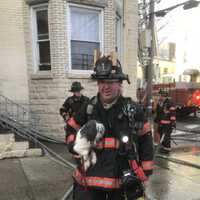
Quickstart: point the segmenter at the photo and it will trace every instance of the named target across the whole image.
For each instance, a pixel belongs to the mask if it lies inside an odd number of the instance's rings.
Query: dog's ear
[[[88,141],[94,141],[97,134],[96,123],[96,121],[95,120],[91,120],[87,122],[81,129],[81,135],[86,138],[87,138]]]

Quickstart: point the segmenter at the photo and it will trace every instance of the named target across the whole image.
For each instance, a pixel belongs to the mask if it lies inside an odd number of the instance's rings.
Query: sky
[[[200,12],[200,5],[196,8],[187,10],[183,10],[183,7],[181,6],[169,12],[165,17],[158,19],[157,28],[167,23],[158,33],[159,40],[165,42],[175,42],[177,46],[177,64],[178,70],[177,70],[179,74],[183,72],[185,68],[193,68],[200,69]],[[187,1],[179,0],[161,0],[161,2],[156,5],[156,10],[167,8],[172,6]],[[186,55],[186,64],[183,63],[183,58],[184,52]]]

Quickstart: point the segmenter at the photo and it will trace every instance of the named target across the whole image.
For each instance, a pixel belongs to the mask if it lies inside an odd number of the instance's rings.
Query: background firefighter
[[[59,111],[61,116],[63,117],[64,121],[66,121],[71,117],[75,115],[75,113],[76,113],[80,110],[81,106],[82,106],[88,102],[89,100],[89,98],[81,94],[81,90],[85,89],[82,87],[80,82],[76,82],[76,81],[72,83],[71,88],[69,91],[73,93],[73,95],[67,98],[62,106]]]
[[[91,76],[93,80],[97,80],[98,86],[98,93],[96,97],[91,98],[88,104],[83,107],[79,113],[67,121],[67,134],[68,140],[67,144],[69,150],[77,160],[78,168],[73,172],[74,184],[73,200],[125,200],[127,196],[127,200],[133,200],[142,195],[136,192],[139,190],[142,191],[142,183],[148,180],[148,176],[152,174],[153,164],[153,148],[151,131],[148,122],[145,121],[143,113],[139,106],[129,98],[123,97],[121,93],[121,87],[123,79],[128,81],[128,76],[123,74],[121,66],[119,62],[114,62],[108,57],[103,57],[96,60],[94,72]],[[87,171],[84,171],[80,161],[79,155],[73,149],[77,131],[82,126],[90,119],[95,119],[104,125],[105,129],[105,133],[103,139],[98,145],[94,147],[97,157],[97,161],[95,165],[89,167]]]
[[[176,117],[175,108],[172,101],[168,96],[168,92],[166,91],[160,91],[160,96],[159,100],[157,104],[155,116],[155,122],[157,125],[157,131],[160,137],[160,152],[165,153],[169,153],[171,150],[171,134],[173,130],[176,126]]]

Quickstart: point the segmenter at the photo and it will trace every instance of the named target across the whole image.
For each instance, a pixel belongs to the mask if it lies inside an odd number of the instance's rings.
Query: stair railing
[[[26,126],[30,126],[31,127],[36,128],[39,122],[39,118],[37,117],[35,113],[31,112],[30,111],[30,110],[25,108],[19,104],[2,95],[0,95],[0,114],[8,117]]]

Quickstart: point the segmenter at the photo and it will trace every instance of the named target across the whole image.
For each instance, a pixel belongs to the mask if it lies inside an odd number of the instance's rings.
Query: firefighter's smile
[[[108,89],[104,89],[106,90],[103,90],[103,95],[107,97],[112,95],[112,90]]]

